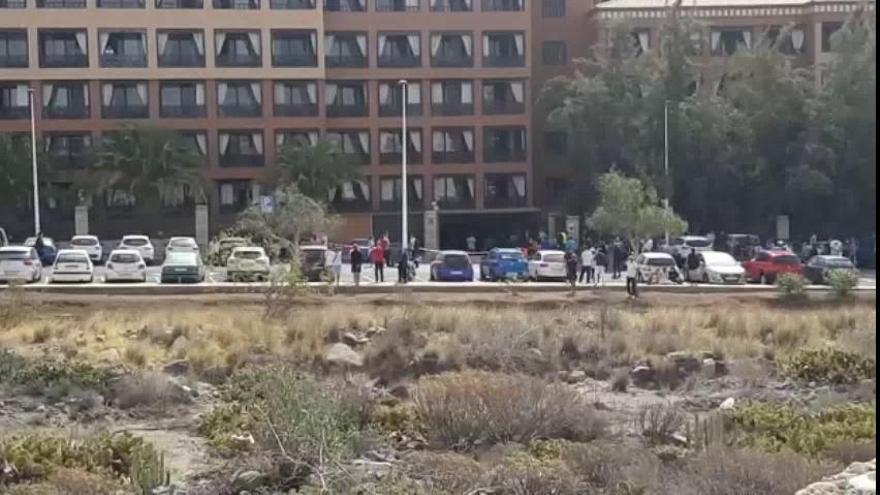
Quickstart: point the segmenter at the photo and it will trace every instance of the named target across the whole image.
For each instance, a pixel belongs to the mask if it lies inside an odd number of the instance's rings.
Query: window
[[[525,62],[525,37],[523,32],[494,32],[494,33],[483,33],[483,65],[487,67],[514,67],[523,66]]]
[[[474,159],[474,132],[472,128],[445,128],[443,129],[434,129],[432,133],[432,163],[472,163]]]
[[[637,30],[632,32],[631,35],[633,42],[634,47],[638,56],[648,51],[651,47],[651,43],[650,30]]]
[[[378,45],[378,63],[379,67],[416,67],[421,65],[421,50],[420,37],[418,32],[401,33],[394,33],[380,32],[377,39]]]
[[[367,90],[367,86],[366,82],[360,81],[337,81],[325,83],[325,94],[327,101],[327,117],[350,117],[367,116],[368,112]]]
[[[473,85],[472,81],[466,80],[445,80],[431,82],[431,109],[433,115],[469,115],[473,114]]]
[[[324,5],[324,11],[341,12],[366,12],[366,0],[325,0]]]
[[[544,41],[542,45],[542,61],[544,65],[564,65],[567,63],[566,44],[564,41]]]
[[[566,7],[565,0],[542,0],[542,14],[544,18],[554,18],[565,17],[566,13]]]
[[[524,127],[485,127],[483,132],[484,138],[484,159],[486,163],[498,162],[521,161],[526,160],[526,131]]]
[[[0,32],[0,68],[24,68],[28,66],[27,32],[24,30],[11,30]]]
[[[473,11],[472,4],[472,0],[430,0],[430,10],[433,12],[469,12]]]
[[[297,31],[293,30],[272,30],[272,62],[274,67],[312,67],[317,66],[317,56],[316,52],[317,36],[317,32],[304,30]]]
[[[517,11],[523,11],[525,8],[525,0],[482,0],[481,9],[483,12],[502,11],[510,12]]]
[[[821,48],[823,53],[827,53],[832,51],[832,37],[836,32],[842,28],[843,24],[840,22],[822,22],[822,35]]]
[[[144,118],[148,117],[148,94],[146,82],[113,82],[111,83],[104,83],[102,87],[102,116],[105,118]]]
[[[375,0],[376,12],[415,12],[419,11],[419,0]]]
[[[391,116],[397,117],[401,115],[402,109],[403,90],[401,85],[396,81],[380,81],[378,88],[379,92],[379,115],[384,117]],[[419,116],[422,114],[421,95],[421,83],[416,81],[409,81],[407,85],[407,116]]]
[[[57,167],[62,169],[81,168],[87,165],[87,159],[91,144],[91,135],[87,133],[51,133],[46,135],[46,150],[53,167]]]
[[[220,115],[224,117],[255,117],[262,115],[262,102],[261,83],[257,81],[227,81],[217,83],[217,95]]]
[[[142,32],[115,32],[101,31],[99,34],[100,66],[113,68],[122,67],[146,67],[147,63],[146,42],[146,34]]]
[[[367,180],[355,180],[346,182],[329,192],[329,198],[335,209],[342,211],[362,210],[369,209],[370,205],[370,189]]]
[[[325,35],[325,62],[328,67],[366,67],[368,62],[367,41],[367,35],[363,32],[330,32]]]
[[[161,84],[160,95],[160,117],[203,117],[206,115],[205,104],[205,87],[203,82],[189,81],[163,81]]]
[[[263,166],[264,162],[263,151],[263,136],[261,131],[246,131],[237,130],[233,131],[220,131],[218,135],[219,139],[220,167],[258,167]]]
[[[87,34],[85,30],[39,30],[40,52],[40,67],[47,68],[70,67],[88,67],[88,51]]]
[[[277,116],[312,116],[317,115],[317,84],[313,81],[276,81],[274,88],[274,114]]]
[[[25,84],[11,83],[2,83],[0,86],[0,119],[23,119],[29,117],[29,101],[28,86]]]
[[[144,0],[97,0],[97,4],[98,8],[109,8],[132,9],[142,9],[146,6]]]
[[[485,204],[487,208],[522,207],[527,206],[526,193],[526,176],[523,174],[486,174],[485,179]]]
[[[44,117],[52,119],[61,118],[87,118],[89,114],[89,101],[88,84],[76,81],[66,82],[60,81],[58,82],[43,82],[42,87],[42,99],[44,107],[43,112]]]
[[[472,53],[473,45],[473,39],[471,33],[435,33],[430,36],[431,44],[432,67],[469,67],[473,66],[473,57]]]
[[[387,210],[395,210],[399,208],[402,200],[402,181],[400,177],[382,177],[380,180],[380,208]],[[420,207],[423,203],[423,181],[421,177],[417,176],[408,176],[407,203],[410,206]]]
[[[558,131],[549,131],[544,133],[544,147],[547,152],[553,155],[560,156],[567,154],[567,133]]]
[[[315,146],[318,142],[319,131],[315,130],[302,131],[300,130],[278,130],[276,133],[276,150],[279,150],[287,146],[298,148],[309,146]]]
[[[160,67],[204,67],[204,33],[200,31],[161,31],[157,31],[157,45],[159,57],[158,61]]]
[[[370,162],[370,136],[368,131],[364,130],[337,130],[327,132],[327,140],[334,144],[341,153],[349,156],[360,163],[365,164]]]
[[[796,27],[790,30],[784,38],[780,39],[781,29],[779,26],[771,26],[766,33],[767,40],[782,53],[788,55],[796,55],[804,52],[805,34],[803,27]]]
[[[379,132],[380,163],[387,164],[396,164],[401,162],[402,158],[401,131],[397,129],[392,130],[384,129]],[[412,164],[421,163],[422,139],[421,129],[408,129],[407,150],[407,162]]]
[[[524,94],[526,83],[522,80],[483,80],[483,114],[510,114],[523,113],[525,110],[525,101]]]
[[[246,32],[215,32],[215,38],[217,57],[217,65],[223,67],[261,67],[261,44],[259,31],[248,31]]]
[[[260,9],[260,4],[259,0],[213,0],[213,9],[224,9],[247,10],[256,10]]]
[[[161,9],[203,9],[203,0],[156,0],[156,8]]]
[[[274,10],[310,10],[315,9],[315,5],[314,0],[270,0],[270,8]]]
[[[710,33],[710,47],[712,56],[729,56],[734,54],[741,45],[746,49],[751,49],[751,30],[748,28],[713,28]]]
[[[433,183],[433,198],[441,207],[450,208],[473,208],[475,195],[474,194],[475,180],[473,176],[469,175],[435,176]]]

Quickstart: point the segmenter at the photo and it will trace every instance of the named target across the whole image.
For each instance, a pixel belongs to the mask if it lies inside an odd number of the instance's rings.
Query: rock
[[[702,360],[702,370],[704,375],[710,377],[718,377],[726,375],[728,372],[727,366],[725,362],[714,358],[707,358]]]
[[[353,347],[365,344],[369,342],[369,338],[363,336],[357,335],[352,332],[345,332],[342,336],[342,342],[348,345]]]
[[[674,363],[679,371],[684,374],[689,374],[700,370],[702,365],[702,361],[687,351],[675,351],[667,354],[666,358]]]
[[[367,338],[371,338],[375,335],[380,334],[386,332],[386,328],[379,326],[370,326],[366,331],[366,336]]]
[[[528,349],[528,352],[538,358],[543,358],[543,352],[538,348],[532,347]]]
[[[163,371],[168,374],[176,376],[185,375],[189,373],[190,369],[190,363],[186,360],[182,359],[169,362],[163,367]]]
[[[146,331],[148,337],[151,343],[165,347],[169,347],[179,335],[173,326],[163,326],[165,327],[153,328],[147,328]]]
[[[857,476],[848,480],[846,490],[846,495],[872,495],[876,494],[876,472],[871,472]]]
[[[820,481],[798,491],[795,495],[876,495],[876,459],[868,462],[856,462],[851,464],[842,472],[824,478]]]
[[[174,339],[169,348],[170,354],[176,356],[184,354],[187,349],[189,345],[189,341],[186,336],[181,335]]]
[[[356,367],[361,367],[363,364],[363,357],[349,346],[343,343],[334,343],[327,351],[324,358],[326,362],[342,365]]]
[[[236,489],[240,491],[247,490],[253,490],[262,486],[266,480],[266,476],[261,472],[253,470],[247,470],[235,474],[232,479],[232,483]]]
[[[246,432],[245,434],[237,435],[231,435],[230,439],[236,444],[243,447],[253,445],[255,444],[255,440],[251,433]]]
[[[408,387],[404,384],[400,384],[388,390],[389,395],[397,398],[403,400],[408,400],[411,394]]]
[[[377,479],[380,479],[386,476],[392,468],[392,464],[390,462],[376,461],[365,459],[357,459],[351,462],[353,467],[361,471],[363,475]]]
[[[582,370],[573,370],[566,375],[565,380],[568,383],[577,383],[586,380],[586,373]]]
[[[735,406],[735,399],[732,397],[730,397],[726,399],[719,405],[719,410],[730,410],[734,408]]]
[[[650,386],[656,383],[656,371],[648,365],[637,365],[631,370],[630,375],[633,385],[643,388]]]

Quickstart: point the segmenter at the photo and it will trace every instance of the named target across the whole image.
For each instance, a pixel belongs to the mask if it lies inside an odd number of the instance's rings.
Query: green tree
[[[136,197],[151,196],[160,198],[172,188],[182,184],[190,186],[197,200],[205,201],[203,172],[204,158],[174,130],[156,127],[134,126],[127,126],[113,134],[98,147],[96,157],[95,175],[91,177],[93,187],[98,193],[107,189],[117,189],[124,190]]]
[[[0,134],[0,202],[9,205],[16,205],[24,203],[23,199],[27,198],[32,188],[32,180],[31,155],[29,143],[24,139],[19,139],[10,134]]]
[[[282,147],[279,151],[277,161],[282,183],[291,183],[297,186],[301,194],[320,201],[326,201],[329,191],[344,182],[360,178],[362,174],[360,166],[354,161],[340,152],[335,144],[326,140],[319,140],[314,146],[305,146],[297,144],[289,144]]]
[[[601,234],[608,235],[620,235],[630,239],[638,239],[658,236],[666,232],[676,235],[687,231],[687,222],[660,206],[656,192],[652,186],[646,185],[639,179],[625,176],[614,170],[599,177],[598,184],[599,204],[587,220],[589,226]]]

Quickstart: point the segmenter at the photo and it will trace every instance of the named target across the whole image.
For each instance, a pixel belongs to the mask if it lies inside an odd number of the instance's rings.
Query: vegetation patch
[[[113,375],[109,369],[96,367],[86,362],[43,358],[32,360],[25,359],[10,350],[0,350],[0,384],[4,384],[29,395],[41,395],[51,398],[62,398],[76,391],[93,390],[100,393],[105,392]]]
[[[780,359],[779,363],[785,375],[799,380],[827,383],[852,383],[864,379],[873,379],[876,375],[876,363],[874,359],[854,352],[849,352],[833,348],[801,350]]]
[[[806,288],[809,283],[807,279],[800,274],[792,273],[785,273],[778,276],[776,280],[776,285],[782,300],[788,302],[803,302],[807,300]]]

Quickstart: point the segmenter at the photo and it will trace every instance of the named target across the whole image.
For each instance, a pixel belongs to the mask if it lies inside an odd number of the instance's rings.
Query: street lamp
[[[664,192],[664,209],[667,222],[668,222],[670,210],[669,197],[669,152],[668,117],[669,101],[668,99],[664,101],[664,171],[665,175]],[[669,236],[668,227],[665,225],[665,240],[666,246],[669,246]]]
[[[402,79],[397,82],[401,86],[402,112],[401,132],[402,162],[402,185],[401,189],[402,209],[402,238],[401,243],[402,251],[406,251],[408,247],[408,208],[407,165],[407,120],[408,84],[407,80]]]
[[[36,145],[35,116],[35,90],[29,87],[28,90],[31,130],[32,173],[33,185],[33,194],[34,234],[36,237],[41,232],[40,219],[40,204],[38,180]]]

